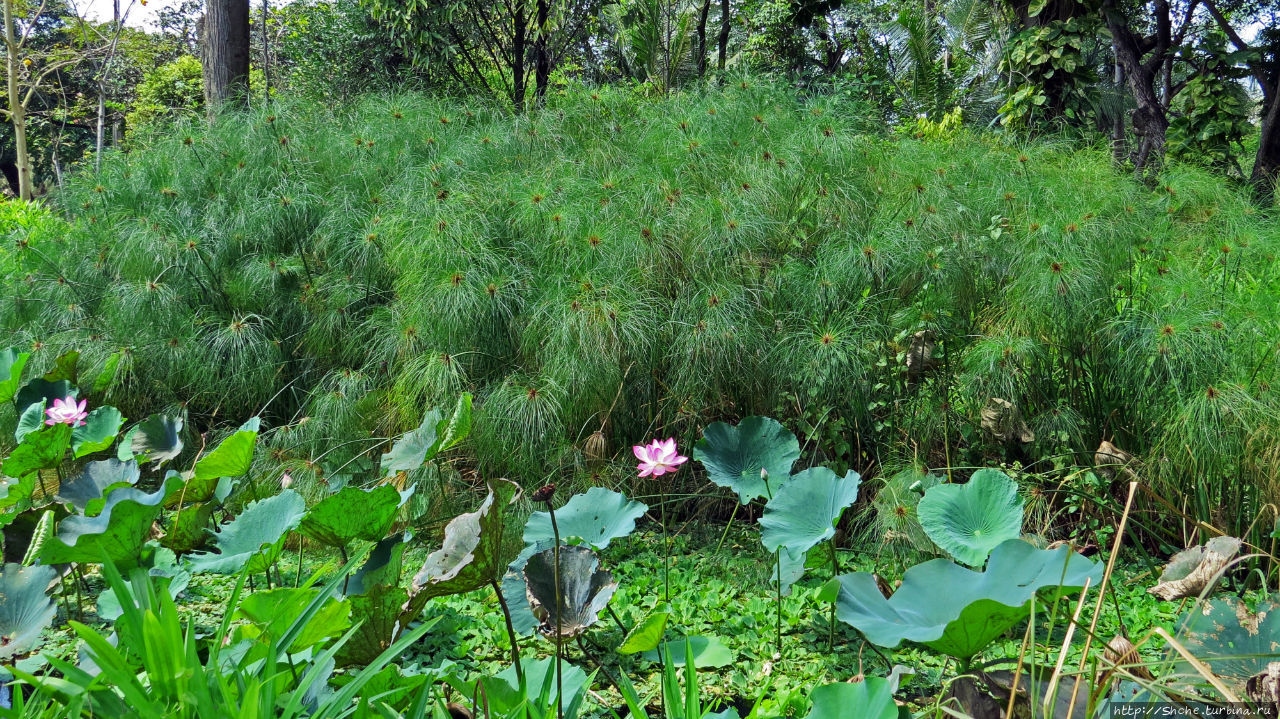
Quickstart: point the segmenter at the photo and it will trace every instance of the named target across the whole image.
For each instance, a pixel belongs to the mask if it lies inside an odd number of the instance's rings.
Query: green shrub
[[[136,88],[137,97],[132,111],[127,114],[126,121],[131,132],[137,132],[162,122],[197,116],[203,113],[204,105],[202,69],[198,58],[188,55],[184,55],[147,73]]]

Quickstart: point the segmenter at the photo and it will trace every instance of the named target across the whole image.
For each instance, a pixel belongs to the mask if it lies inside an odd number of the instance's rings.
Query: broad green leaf
[[[48,587],[59,577],[54,567],[43,565],[24,567],[15,563],[7,563],[0,572],[0,661],[7,662],[31,649],[42,631],[50,625],[56,613],[56,604],[47,594]]]
[[[20,514],[19,510],[7,511],[14,507],[21,509],[20,504],[30,499],[39,479],[37,473],[31,472],[21,478],[16,478],[0,475],[0,527],[4,527],[14,521]]]
[[[1094,586],[1101,578],[1102,566],[1063,547],[1053,550],[1041,550],[1014,538],[1001,544],[992,552],[985,572],[972,571],[946,559],[934,559],[906,570],[901,585],[888,600],[881,593],[872,574],[859,572],[839,576],[841,586],[836,602],[837,616],[864,634],[871,643],[895,649],[905,640],[923,644],[957,659],[969,659],[1029,614],[1032,597],[1045,589],[1051,597],[1054,589],[1065,593],[1080,590],[1088,580]]]
[[[446,526],[441,548],[428,556],[410,586],[410,617],[431,597],[469,592],[500,580],[506,569],[503,554],[507,524],[505,515],[520,495],[520,487],[510,480],[498,479],[488,481],[488,492],[478,510],[455,517]]]
[[[16,442],[21,443],[26,435],[44,428],[47,417],[45,412],[46,406],[45,401],[41,400],[30,405],[22,412],[15,429],[14,436]]]
[[[792,466],[799,457],[799,444],[795,436],[778,422],[770,418],[754,416],[745,418],[736,426],[718,422],[707,427],[694,449],[694,458],[703,464],[712,483],[735,490],[743,504],[776,492],[789,477]],[[762,469],[767,473],[767,480],[761,476]]]
[[[783,547],[778,550],[775,561],[769,563],[769,584],[777,584],[781,581],[781,593],[784,597],[790,595],[793,585],[803,577],[806,568],[807,554],[804,550],[798,550],[787,547]]]
[[[59,524],[57,534],[48,541],[41,554],[42,561],[47,564],[82,563],[101,563],[105,557],[122,569],[130,569],[138,565],[142,548],[150,536],[153,522],[159,516],[166,493],[177,487],[176,482],[171,481],[151,495],[132,487],[117,488],[108,494],[100,514],[94,517],[70,516]]]
[[[117,448],[117,457],[122,460],[138,459],[139,463],[154,461],[161,464],[176,457],[181,453],[183,446],[180,435],[184,423],[182,417],[169,417],[164,415],[154,414],[130,429],[123,437]]]
[[[132,461],[123,462],[113,458],[105,460],[86,463],[79,474],[70,480],[62,482],[56,497],[61,501],[69,503],[81,514],[90,516],[99,514],[111,489],[123,486],[131,486],[137,483],[141,473],[137,463]]]
[[[825,467],[816,467],[798,473],[780,487],[766,505],[760,524],[762,528],[761,541],[768,550],[775,551],[784,546],[796,551],[806,552],[821,542],[834,537],[836,523],[845,509],[853,504],[857,497],[860,480],[859,473],[850,470],[843,479]]]
[[[73,385],[77,382],[78,361],[81,353],[73,350],[58,357],[55,361],[54,367],[43,375],[43,379],[49,382],[67,381]]]
[[[378,542],[370,552],[364,564],[352,574],[346,584],[346,594],[351,595],[365,594],[376,586],[398,586],[403,563],[403,555],[413,537],[412,532],[405,531],[386,538]]]
[[[84,425],[73,428],[71,438],[71,448],[76,459],[89,454],[107,449],[114,441],[124,421],[123,416],[115,407],[101,406],[89,412]]]
[[[165,534],[160,541],[163,546],[176,552],[188,552],[206,545],[211,537],[210,520],[218,505],[213,502],[197,502],[193,503],[184,503],[174,513],[166,528]],[[172,496],[167,504],[174,505],[174,498],[181,495],[181,489]]]
[[[14,398],[15,407],[20,415],[31,405],[42,401],[46,407],[52,406],[53,399],[64,399],[69,396],[77,397],[77,392],[72,383],[66,380],[51,381],[41,378],[37,378],[30,381],[19,390]]]
[[[455,447],[469,436],[472,425],[472,394],[463,392],[460,396],[453,412],[450,417],[441,420],[437,427],[437,438],[432,449],[428,451],[428,459],[440,453]]]
[[[123,357],[123,351],[117,351],[108,357],[103,367],[94,380],[92,387],[93,393],[102,393],[109,389],[115,384],[115,380],[120,363]]]
[[[893,698],[892,686],[888,680],[878,677],[866,677],[859,681],[825,685],[814,689],[810,696],[812,707],[804,719],[898,719],[899,709]]]
[[[1227,595],[1194,605],[1178,622],[1178,639],[1195,657],[1209,666],[1214,674],[1239,695],[1246,696],[1245,683],[1251,678],[1267,670],[1269,664],[1277,660],[1280,646],[1280,597],[1272,596],[1250,607],[1236,597]],[[1176,664],[1172,676],[1186,678],[1199,684],[1203,677],[1180,655],[1169,649],[1169,659]]]
[[[382,455],[380,467],[383,475],[388,476],[400,471],[409,471],[420,467],[428,458],[428,454],[433,447],[437,445],[438,427],[441,421],[441,414],[437,408],[427,412],[418,428],[403,435],[393,443],[391,449]]]
[[[605,549],[612,540],[628,536],[634,531],[636,520],[648,510],[647,505],[627,498],[622,494],[600,487],[591,487],[586,493],[575,495],[560,508],[556,510],[556,518],[561,540],[566,542],[571,538],[576,538],[597,549]],[[539,542],[552,542],[555,536],[548,512],[533,512],[526,524],[523,537],[527,551]]]
[[[218,446],[197,461],[194,467],[194,480],[213,480],[216,487],[216,480],[222,477],[237,477],[246,474],[250,468],[261,418],[253,417],[242,425],[237,431],[221,441]],[[188,501],[206,501],[210,496],[189,497]]]
[[[997,469],[977,470],[966,484],[942,484],[930,488],[919,502],[917,512],[920,524],[930,539],[959,562],[971,566],[981,566],[991,551],[1003,542],[1021,536],[1023,504],[1014,481]]]
[[[213,542],[217,552],[197,553],[189,557],[191,571],[230,574],[245,570],[251,573],[261,573],[280,556],[287,533],[297,527],[305,514],[305,502],[294,490],[286,489],[280,494],[251,503],[239,515],[217,532]]]
[[[283,636],[292,624],[300,618],[320,590],[312,588],[283,587],[253,593],[243,598],[237,609],[237,614],[262,628],[264,632],[277,639]],[[351,626],[351,608],[349,602],[330,598],[323,604],[298,635],[288,649],[289,653],[297,653],[326,640],[340,635]]]
[[[717,636],[689,636],[687,640],[693,654],[694,666],[699,669],[724,667],[735,661],[734,653]],[[672,666],[679,667],[685,666],[687,662],[685,654],[686,637],[664,643],[659,648],[645,652],[642,656],[651,661],[663,661],[663,656]]]
[[[19,352],[13,347],[0,350],[0,402],[8,402],[13,399],[21,382],[21,374],[30,356],[28,353]]]
[[[379,584],[367,589],[364,594],[345,597],[351,608],[351,621],[360,623],[358,629],[340,649],[336,656],[340,665],[367,664],[380,655],[397,637],[405,628],[401,620],[402,608],[408,600],[408,593],[404,588]]]
[[[384,538],[394,520],[401,503],[399,493],[393,485],[383,484],[367,490],[354,486],[348,486],[322,500],[311,508],[299,526],[298,531],[316,541],[332,547],[345,547],[355,540],[378,541]]]
[[[559,591],[557,595],[555,549],[544,550],[530,557],[523,570],[529,601],[534,614],[540,620],[539,631],[546,636],[554,637],[558,631],[561,637],[571,638],[581,634],[598,621],[599,615],[615,592],[617,585],[609,572],[599,569],[599,559],[593,550],[582,546],[564,546],[559,549]]]
[[[41,469],[52,469],[58,467],[62,462],[70,443],[72,429],[69,425],[59,423],[27,434],[22,442],[0,466],[0,472],[9,477],[21,477]]]
[[[656,611],[649,614],[629,632],[626,638],[616,651],[619,654],[626,655],[649,651],[656,649],[663,635],[670,616],[670,611]]]

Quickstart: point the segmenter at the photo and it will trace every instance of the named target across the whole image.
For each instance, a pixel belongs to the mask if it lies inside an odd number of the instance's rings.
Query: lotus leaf
[[[687,664],[686,653],[686,642],[692,653],[694,666],[698,669],[723,667],[733,663],[735,659],[733,652],[717,636],[692,636],[666,642],[660,647],[644,652],[642,656],[649,661],[666,662],[675,667],[682,667]]]
[[[586,493],[575,495],[560,508],[556,510],[556,519],[561,540],[566,541],[570,538],[579,538],[586,544],[597,549],[605,549],[612,540],[627,536],[634,531],[636,520],[648,510],[647,505],[627,498],[622,494],[600,487],[592,487]],[[531,548],[540,542],[553,542],[555,536],[548,512],[534,512],[527,521],[523,537],[527,548],[521,555],[526,557],[532,554]]]
[[[283,636],[294,622],[298,620],[320,591],[312,588],[281,587],[252,593],[242,598],[237,610],[239,615],[262,628],[264,632],[277,639]],[[329,598],[323,603],[298,634],[288,649],[289,653],[297,653],[328,639],[338,636],[351,626],[351,608],[348,602]]]
[[[235,573],[247,568],[250,573],[260,573],[278,558],[282,550],[285,536],[299,525],[305,513],[305,502],[294,490],[286,489],[280,494],[251,503],[239,515],[217,532],[214,543],[217,553],[210,552],[193,554],[189,559],[192,572]]]
[[[161,464],[176,457],[181,453],[183,445],[180,435],[184,422],[182,418],[155,414],[131,428],[123,437],[117,447],[117,458],[123,461],[133,459],[140,455],[139,463],[151,461]]]
[[[1205,664],[1239,695],[1244,695],[1248,679],[1265,671],[1280,653],[1280,596],[1274,596],[1261,602],[1252,609],[1235,596],[1223,596],[1196,605],[1184,615],[1179,624],[1178,638],[1190,653]],[[1177,674],[1194,683],[1202,683],[1204,678],[1178,655]]]
[[[53,380],[38,378],[30,381],[19,390],[14,398],[15,409],[20,416],[33,404],[42,403],[46,406],[51,406],[54,399],[63,399],[69,396],[77,396],[77,391],[70,381],[65,379]]]
[[[897,719],[900,710],[893,697],[893,687],[889,680],[877,677],[867,677],[859,681],[825,685],[814,689],[810,696],[812,707],[804,719]]]
[[[784,546],[803,553],[820,543],[833,537],[835,533],[835,525],[844,509],[853,504],[857,497],[860,480],[859,474],[850,470],[843,479],[825,467],[816,467],[798,473],[776,491],[767,504],[760,520],[762,542],[767,549],[775,551]]]
[[[1090,581],[1095,585],[1101,576],[1102,566],[1063,547],[1043,551],[1017,539],[1004,542],[991,553],[986,572],[970,570],[945,559],[935,559],[913,567],[904,572],[901,586],[886,600],[871,573],[842,574],[836,604],[838,617],[864,634],[870,642],[893,649],[906,640],[920,643],[956,658],[967,660],[1029,614],[1031,599],[1043,590],[1076,591]]]
[[[694,458],[704,465],[712,482],[720,486],[731,488],[738,494],[742,505],[777,491],[790,475],[791,468],[800,455],[799,444],[795,436],[778,422],[770,418],[754,416],[745,418],[736,427],[720,422],[709,425],[694,448]],[[768,484],[761,476],[761,469],[768,473]]]
[[[369,664],[391,645],[406,627],[401,621],[402,607],[408,600],[408,592],[399,586],[375,585],[361,595],[345,597],[350,603],[352,621],[360,624],[359,628],[339,650],[337,660],[340,665]]]
[[[0,351],[0,402],[8,402],[13,399],[19,386],[22,372],[29,357],[29,353],[22,353],[11,347]]]
[[[347,595],[361,595],[378,585],[393,586],[398,585],[403,562],[403,554],[413,536],[411,532],[406,531],[386,538],[378,542],[371,551],[361,568],[351,575],[347,583],[346,591]]]
[[[621,645],[616,650],[618,654],[626,655],[655,650],[660,642],[671,614],[669,608],[650,613],[629,632]]]
[[[198,481],[215,480],[224,477],[238,477],[247,473],[252,463],[252,458],[260,425],[260,418],[253,417],[242,425],[237,431],[223,439],[215,448],[196,462],[193,469],[193,479]],[[189,501],[206,501],[210,496],[189,497]]]
[[[505,513],[518,498],[521,489],[515,483],[504,479],[489,481],[487,494],[477,511],[460,515],[451,520],[446,527],[441,548],[428,556],[421,569],[414,578],[410,588],[410,608],[419,608],[431,597],[469,592],[500,580],[506,568],[502,557],[506,524]]]
[[[171,480],[154,493],[149,494],[133,487],[119,487],[109,492],[100,513],[95,517],[71,516],[59,523],[57,534],[49,539],[41,550],[41,560],[47,564],[82,563],[99,563],[107,558],[118,567],[127,570],[138,565],[142,549],[150,537],[153,523],[161,512],[162,504],[168,493],[175,490],[179,483]]]
[[[74,478],[61,484],[57,496],[60,501],[67,502],[74,506],[79,513],[86,515],[97,515],[105,501],[104,497],[114,488],[121,486],[131,486],[137,483],[141,473],[137,464],[131,460],[126,462],[114,458],[86,463],[80,473]]]
[[[1005,541],[1021,536],[1023,504],[1014,481],[997,469],[977,470],[966,484],[941,484],[928,489],[918,505],[917,511],[919,522],[930,539],[959,562],[971,566],[981,566],[993,549]]]
[[[438,454],[455,446],[466,438],[470,431],[472,400],[470,394],[464,393],[459,399],[452,414],[445,418],[437,408],[427,412],[418,428],[406,433],[394,442],[390,450],[382,455],[381,466],[384,475],[390,475],[400,471],[409,471],[417,468]]]
[[[354,486],[349,486],[321,500],[310,509],[298,528],[299,533],[328,546],[345,547],[355,540],[378,541],[384,538],[391,527],[401,503],[399,492],[393,485],[383,484],[367,490]]]
[[[72,429],[68,424],[55,424],[27,434],[22,441],[4,461],[0,468],[6,476],[21,478],[40,469],[52,469],[60,465],[69,446]]]
[[[76,459],[89,454],[107,449],[114,441],[125,419],[115,407],[103,406],[94,409],[87,414],[84,425],[73,428],[71,439],[71,448]]]
[[[46,403],[42,400],[29,405],[22,413],[15,428],[14,436],[15,442],[21,443],[26,435],[39,430],[46,426],[44,423],[47,418],[45,411]]]
[[[6,662],[30,649],[40,634],[52,621],[56,613],[56,604],[47,594],[48,588],[58,577],[56,570],[50,566],[40,565],[25,567],[15,563],[8,563],[0,571],[0,661]]]
[[[805,551],[793,549],[789,547],[781,547],[776,556],[776,561],[770,565],[770,584],[776,584],[781,583],[780,589],[782,596],[789,596],[795,583],[801,579],[805,572],[807,555]]]
[[[557,631],[564,637],[574,637],[584,632],[598,620],[600,611],[604,609],[617,587],[609,572],[598,569],[599,561],[594,551],[584,546],[566,546],[559,549],[560,604],[557,611],[555,549],[544,550],[530,557],[524,569],[528,599],[535,615],[540,621],[539,631],[548,636],[554,636]]]

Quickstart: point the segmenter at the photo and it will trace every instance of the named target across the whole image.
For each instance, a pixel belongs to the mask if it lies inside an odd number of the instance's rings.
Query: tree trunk
[[[697,54],[696,61],[697,73],[700,78],[705,76],[707,65],[707,26],[711,0],[702,0],[696,32],[697,36]]]
[[[1125,141],[1125,114],[1122,108],[1116,112],[1112,122],[1111,140],[1113,159],[1117,166],[1122,165],[1126,154]],[[1113,41],[1113,48],[1115,52],[1114,81],[1118,92],[1124,82],[1124,73],[1123,66],[1119,60],[1119,54]]]
[[[535,95],[539,104],[544,102],[549,80],[550,68],[551,63],[548,49],[547,34],[549,30],[549,9],[547,0],[537,0],[536,7],[534,52],[535,70]]]
[[[526,13],[526,3],[522,1],[516,3],[516,11],[514,15],[512,69],[513,73],[512,94],[513,107],[518,114],[524,110],[526,90],[525,86],[526,76],[525,65],[526,45],[528,34],[528,17]]]
[[[250,59],[249,0],[207,0],[202,57],[206,106],[211,120],[226,105],[244,107],[248,98],[249,66]]]
[[[13,124],[19,192],[19,196],[24,200],[31,200],[33,196],[33,187],[26,135],[26,125],[25,110],[19,91],[18,81],[19,67],[19,47],[14,28],[13,11],[14,0],[4,0],[4,34],[7,53],[7,90],[9,97],[10,117]]]
[[[727,58],[727,49],[731,26],[731,21],[730,0],[721,0],[721,22],[718,40],[718,69],[721,73],[725,70]]]
[[[1104,13],[1113,41],[1117,59],[1122,68],[1137,107],[1133,114],[1134,134],[1140,138],[1135,164],[1135,173],[1141,176],[1152,160],[1159,162],[1163,155],[1167,131],[1169,123],[1165,109],[1156,90],[1156,70],[1164,65],[1163,51],[1157,53],[1156,62],[1142,63],[1142,52],[1137,38],[1129,28],[1112,0],[1104,5]]]
[[[1250,178],[1258,198],[1263,201],[1274,200],[1280,178],[1280,80],[1277,80],[1277,87],[1270,93],[1269,104],[1262,119],[1259,146]]]

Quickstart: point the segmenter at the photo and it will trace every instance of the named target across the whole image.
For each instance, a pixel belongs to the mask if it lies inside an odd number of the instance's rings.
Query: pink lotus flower
[[[68,396],[64,399],[55,399],[52,407],[45,410],[47,417],[45,424],[50,426],[58,424],[68,424],[74,426],[85,426],[87,400],[80,400],[78,406],[74,396]]]
[[[648,445],[639,445],[633,446],[633,452],[640,462],[638,466],[638,477],[660,476],[666,473],[674,473],[688,458],[677,454],[676,442],[672,437],[664,441],[655,439]]]

